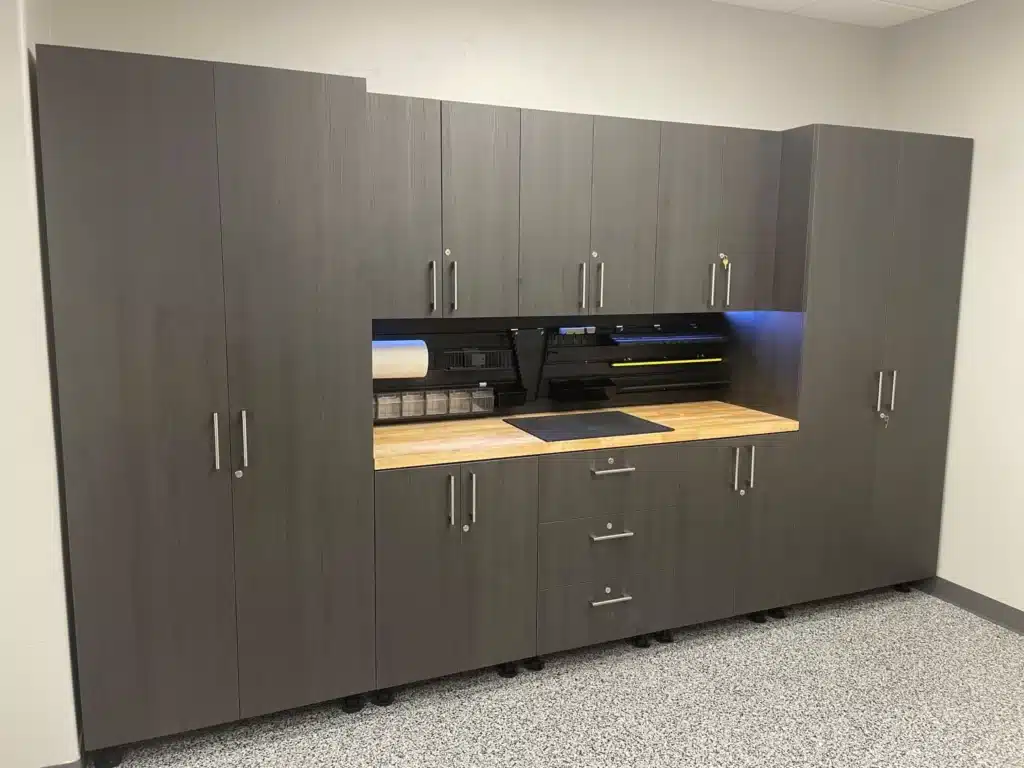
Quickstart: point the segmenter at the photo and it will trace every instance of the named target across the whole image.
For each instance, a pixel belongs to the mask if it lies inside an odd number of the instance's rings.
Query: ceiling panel
[[[813,18],[872,27],[889,27],[917,19],[935,12],[943,11],[969,3],[974,0],[711,0],[716,2],[790,14]]]

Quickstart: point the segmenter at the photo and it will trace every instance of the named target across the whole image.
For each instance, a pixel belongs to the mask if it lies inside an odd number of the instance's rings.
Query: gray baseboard
[[[980,617],[1018,633],[1024,635],[1024,612],[1003,603],[936,576],[916,585],[920,590],[970,612]]]
[[[47,768],[83,768],[83,761],[80,759],[74,761],[60,765],[44,767]]]

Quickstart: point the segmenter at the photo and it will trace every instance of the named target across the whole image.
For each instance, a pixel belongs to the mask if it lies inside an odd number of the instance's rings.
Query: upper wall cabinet
[[[440,105],[439,101],[380,94],[367,94],[367,113],[369,135],[367,157],[368,171],[367,272],[369,276],[373,318],[418,318],[442,316],[441,172]]]
[[[662,129],[655,301],[655,312],[695,312],[771,308],[777,210],[782,140],[776,132],[664,123]]]
[[[519,315],[576,315],[589,313],[588,284],[592,272],[590,250],[591,198],[594,128],[594,117],[585,115],[529,110],[523,110],[521,147],[520,268]]]
[[[441,152],[444,250],[443,257],[443,315],[456,317],[514,316],[518,313],[519,283],[520,110],[513,108],[446,102],[441,105]]]
[[[654,308],[654,275],[658,209],[658,188],[660,123],[620,118],[596,117],[594,123],[593,176],[591,225],[592,275],[589,281],[591,314],[619,314],[652,313]]]

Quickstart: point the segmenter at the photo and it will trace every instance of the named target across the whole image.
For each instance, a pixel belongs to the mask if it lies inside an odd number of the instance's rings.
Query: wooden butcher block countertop
[[[374,426],[374,468],[380,470],[614,448],[762,435],[797,431],[800,425],[797,421],[717,401],[615,408],[605,410],[617,410],[672,428],[670,432],[550,442],[545,442],[495,417]],[[555,414],[521,414],[522,418]]]

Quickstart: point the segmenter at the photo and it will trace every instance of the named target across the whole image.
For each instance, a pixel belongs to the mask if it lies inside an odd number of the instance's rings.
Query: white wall
[[[0,453],[0,766],[4,768],[32,768],[69,763],[79,757],[71,677],[53,428],[28,95],[27,57],[20,0],[0,0],[0,255],[0,326],[3,330],[3,375],[0,379],[0,399],[4,404]]]
[[[158,0],[35,0],[52,4],[52,39],[54,43],[214,59],[363,76],[373,91],[571,111],[783,129],[818,120],[862,125],[875,119],[881,40],[876,31],[722,5],[704,0],[425,0]]]
[[[1024,101],[1019,93],[1024,79],[1024,3],[1019,0],[979,0],[972,4],[886,32],[886,63],[890,76],[884,114],[893,128],[970,136],[976,139],[971,203],[957,355],[939,570],[939,576],[1024,611],[1024,411],[1018,406],[1024,377],[1024,214]]]

